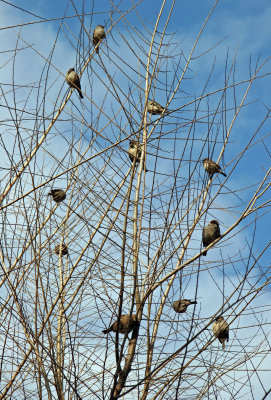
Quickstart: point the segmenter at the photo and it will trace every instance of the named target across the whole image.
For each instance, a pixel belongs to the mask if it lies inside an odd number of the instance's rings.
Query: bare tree
[[[265,374],[270,362],[269,328],[270,324],[270,245],[266,221],[270,213],[270,151],[270,110],[268,105],[255,101],[254,88],[270,81],[268,60],[250,62],[248,73],[239,78],[237,55],[225,54],[223,77],[215,59],[219,44],[214,42],[206,48],[204,39],[217,2],[210,11],[190,49],[184,49],[178,32],[172,33],[169,27],[176,1],[162,1],[147,22],[144,18],[144,1],[132,2],[108,2],[101,15],[89,2],[68,2],[65,12],[53,22],[59,30],[50,32],[51,20],[40,17],[21,7],[13,12],[32,14],[35,23],[19,23],[15,16],[5,31],[17,39],[4,55],[2,69],[5,73],[5,83],[1,84],[1,253],[1,294],[0,399],[198,399],[266,398],[271,390]],[[212,324],[221,314],[229,326],[229,340],[224,351],[212,331]],[[204,249],[202,243],[202,230],[212,219],[219,222],[221,232]],[[221,167],[222,174],[207,174],[202,164],[203,158],[210,158]],[[93,45],[93,31],[99,23],[105,26],[106,37]],[[240,133],[245,120],[255,112],[256,123],[244,134]],[[66,72],[71,68],[75,70],[76,83],[69,87],[65,81]],[[172,308],[172,302],[189,298],[186,310]],[[61,189],[60,198],[52,195],[54,189]],[[128,152],[132,140],[134,153]]]

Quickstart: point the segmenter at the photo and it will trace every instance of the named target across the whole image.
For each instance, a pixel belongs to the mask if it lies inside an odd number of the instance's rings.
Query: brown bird
[[[206,247],[221,236],[220,231],[220,229],[218,221],[214,220],[212,220],[207,226],[203,228],[202,235],[202,242],[204,247]],[[207,255],[207,251],[206,251],[201,255],[205,256]]]
[[[58,203],[64,200],[65,200],[66,196],[65,192],[61,189],[51,189],[51,190],[48,194],[48,196],[52,196],[53,200]]]
[[[205,170],[210,176],[211,177],[216,173],[220,173],[224,176],[226,177],[227,175],[223,172],[221,171],[221,167],[216,163],[210,159],[206,158],[201,162],[203,162],[203,166]]]
[[[108,334],[110,332],[118,332],[124,334],[127,332],[128,333],[130,333],[135,327],[135,326],[139,324],[139,323],[135,314],[130,315],[121,315],[119,323],[119,325],[118,326],[118,321],[115,321],[109,328],[102,331],[104,334]]]
[[[77,89],[79,96],[82,100],[83,96],[81,90],[81,88],[80,79],[78,75],[75,71],[74,68],[71,68],[67,71],[65,80],[69,85],[69,86],[74,88]]]
[[[153,115],[162,114],[164,110],[165,112],[166,113],[170,112],[168,111],[157,102],[153,100],[148,100],[147,103],[147,111]]]
[[[93,35],[93,44],[94,46],[98,45],[100,41],[104,39],[106,36],[104,28],[105,27],[101,25],[97,25],[94,30]],[[96,51],[97,54],[99,54],[99,46],[97,46]]]
[[[222,343],[222,348],[225,349],[225,343],[226,339],[228,343],[229,339],[229,326],[225,320],[222,316],[218,316],[212,326],[212,329],[215,337],[219,339],[220,343]]]
[[[136,160],[136,164],[140,162],[141,158],[141,153],[142,149],[141,145],[136,142],[135,140],[131,140],[129,143],[129,149],[128,151],[129,157],[132,162],[134,161],[134,157]],[[143,169],[145,165],[143,161]],[[148,172],[147,168],[146,171],[147,172]]]
[[[55,250],[54,250],[56,254],[62,257],[62,256],[67,255],[68,255],[68,250],[67,246],[63,243],[62,244],[58,244],[55,248]]]
[[[186,312],[188,306],[192,304],[197,304],[197,301],[194,301],[185,299],[181,299],[173,302],[172,307],[177,313],[182,313]]]

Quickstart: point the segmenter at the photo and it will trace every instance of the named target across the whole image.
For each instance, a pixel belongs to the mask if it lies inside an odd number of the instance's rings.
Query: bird
[[[74,88],[77,89],[79,96],[82,100],[83,96],[81,90],[81,88],[80,79],[78,75],[75,71],[74,68],[71,68],[67,71],[65,79],[69,86]]]
[[[118,332],[123,334],[128,333],[130,333],[139,323],[137,318],[135,314],[131,314],[133,315],[121,315],[120,318],[119,323],[118,325],[118,321],[115,321],[109,328],[102,331],[102,333],[107,334],[110,332]]]
[[[211,177],[216,173],[220,173],[224,176],[226,177],[227,175],[223,172],[221,171],[221,167],[216,163],[210,159],[206,158],[201,162],[203,162],[203,166],[205,170],[210,176]]]
[[[225,343],[226,339],[228,343],[229,339],[229,326],[225,320],[222,315],[219,315],[215,320],[215,321],[212,326],[212,329],[215,337],[219,339],[220,343],[222,343],[222,348],[225,349]]]
[[[168,111],[157,102],[153,100],[148,100],[147,103],[147,111],[152,114],[156,115],[157,114],[162,114],[163,112],[163,110],[166,113],[170,112]]]
[[[203,228],[202,235],[202,242],[204,247],[206,247],[210,244],[217,239],[221,237],[219,224],[218,221],[214,220],[212,220],[208,225]],[[207,251],[206,251],[201,255],[205,256],[207,255]]]
[[[132,162],[136,159],[135,163],[139,163],[141,159],[141,153],[142,145],[138,144],[135,140],[131,140],[129,143],[129,149],[128,151],[129,157]],[[143,168],[144,166],[145,165],[143,161]],[[147,172],[148,172],[147,168],[146,171]]]
[[[94,30],[93,35],[93,44],[94,46],[98,45],[100,41],[104,39],[106,36],[104,28],[105,27],[101,25],[97,25]],[[96,51],[97,54],[99,54],[99,46],[97,46]]]
[[[65,200],[66,196],[65,192],[61,189],[51,189],[51,190],[48,194],[48,196],[52,196],[53,200],[58,203],[64,200]]]
[[[55,250],[54,250],[56,254],[62,257],[62,256],[67,255],[68,255],[68,250],[67,246],[63,243],[62,244],[58,244],[55,248]]]
[[[188,306],[192,304],[197,304],[197,301],[194,301],[186,299],[179,299],[181,300],[177,300],[172,303],[172,308],[178,313],[182,313],[186,312]]]

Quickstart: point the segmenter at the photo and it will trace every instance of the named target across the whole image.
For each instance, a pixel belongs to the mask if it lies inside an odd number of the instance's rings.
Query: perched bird
[[[62,244],[58,244],[55,248],[55,250],[54,250],[56,254],[62,257],[62,256],[67,255],[68,255],[68,250],[67,246],[63,243]]]
[[[147,111],[152,114],[156,115],[157,114],[162,114],[162,113],[165,109],[165,113],[168,113],[168,111],[157,102],[153,100],[148,100],[147,103]]]
[[[102,331],[104,334],[108,334],[110,332],[118,332],[124,334],[127,332],[128,333],[130,333],[135,327],[135,326],[139,324],[139,323],[135,314],[130,315],[121,315],[120,317],[119,324],[118,326],[118,321],[115,321],[109,328]]]
[[[104,31],[104,26],[100,25],[97,25],[94,30],[93,35],[93,45],[95,46],[102,40],[106,37],[105,30]],[[97,46],[96,51],[97,54],[99,54],[99,46]]]
[[[129,148],[128,152],[130,160],[133,162],[135,157],[136,161],[134,162],[139,163],[141,159],[141,145],[136,142],[135,140],[131,140],[129,143]],[[146,171],[147,172],[148,172],[147,168]],[[144,163],[143,166],[144,168]]]
[[[222,348],[225,349],[225,343],[226,339],[228,343],[229,339],[229,326],[226,322],[224,318],[222,316],[218,316],[212,326],[212,329],[215,337],[219,339],[220,343],[222,343]]]
[[[227,175],[223,172],[221,171],[221,167],[216,163],[210,159],[206,158],[201,162],[203,162],[203,166],[205,170],[210,176],[211,177],[216,173],[220,173],[224,176],[226,177]]]
[[[173,302],[172,307],[177,313],[182,313],[186,312],[187,308],[190,304],[197,304],[197,301],[193,301],[185,299],[181,299]]]
[[[66,75],[65,81],[69,84],[69,86],[77,89],[79,96],[82,100],[83,96],[81,90],[81,86],[79,77],[77,73],[75,72],[74,68],[70,68],[67,72]]]
[[[220,231],[220,229],[218,221],[214,220],[212,220],[208,225],[203,228],[202,235],[202,242],[204,247],[206,247],[221,236]],[[201,255],[205,256],[207,255],[207,251],[206,251]]]
[[[48,196],[52,196],[53,200],[58,203],[64,200],[65,200],[66,196],[65,192],[61,189],[51,189],[51,190],[48,194]]]

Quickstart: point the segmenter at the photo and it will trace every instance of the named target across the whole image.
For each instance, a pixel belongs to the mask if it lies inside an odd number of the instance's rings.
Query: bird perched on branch
[[[135,164],[139,163],[141,159],[142,145],[137,143],[135,140],[131,140],[129,143],[129,149],[128,151],[129,157],[132,162],[136,159]],[[144,162],[143,160],[143,169],[144,167]],[[146,171],[147,172],[148,172],[147,168]]]
[[[55,248],[55,250],[54,250],[56,254],[62,257],[62,256],[67,255],[68,255],[68,250],[67,246],[63,243],[62,244],[58,244]]]
[[[168,111],[157,102],[153,100],[148,100],[147,103],[147,111],[153,115],[162,114],[164,110],[165,112],[166,113],[170,112]]]
[[[130,333],[139,323],[135,314],[131,314],[133,315],[121,315],[120,318],[119,323],[118,325],[118,321],[115,321],[109,328],[102,331],[104,334],[108,334],[110,332],[118,332],[123,334],[128,333]]]
[[[210,244],[217,239],[221,237],[219,224],[218,221],[214,220],[212,220],[208,225],[203,228],[202,235],[202,242],[204,247],[206,247]],[[205,256],[207,255],[207,251],[206,251],[201,255]]]
[[[65,192],[61,189],[51,189],[51,190],[48,194],[48,196],[52,196],[53,200],[58,203],[64,200],[65,200],[66,196]]]
[[[74,88],[77,89],[79,96],[82,100],[83,96],[81,90],[81,88],[80,79],[78,75],[75,71],[74,68],[71,68],[67,71],[65,80],[69,85],[69,86]]]
[[[215,337],[219,339],[220,343],[222,343],[222,348],[225,349],[225,341],[229,342],[229,326],[225,320],[222,316],[218,316],[212,326],[212,329]]]
[[[106,36],[104,28],[105,27],[101,25],[97,25],[94,30],[93,35],[93,44],[94,46],[98,45],[100,41],[104,39]],[[99,54],[99,46],[97,46],[96,51],[97,54]]]
[[[221,171],[221,167],[216,163],[210,159],[206,158],[201,162],[203,162],[203,166],[205,170],[210,176],[212,179],[213,174],[217,173],[221,173],[222,175],[226,177],[227,175],[223,172]]]
[[[194,301],[185,299],[181,299],[173,302],[172,307],[177,313],[182,313],[186,312],[188,306],[192,304],[197,304],[197,301]]]

